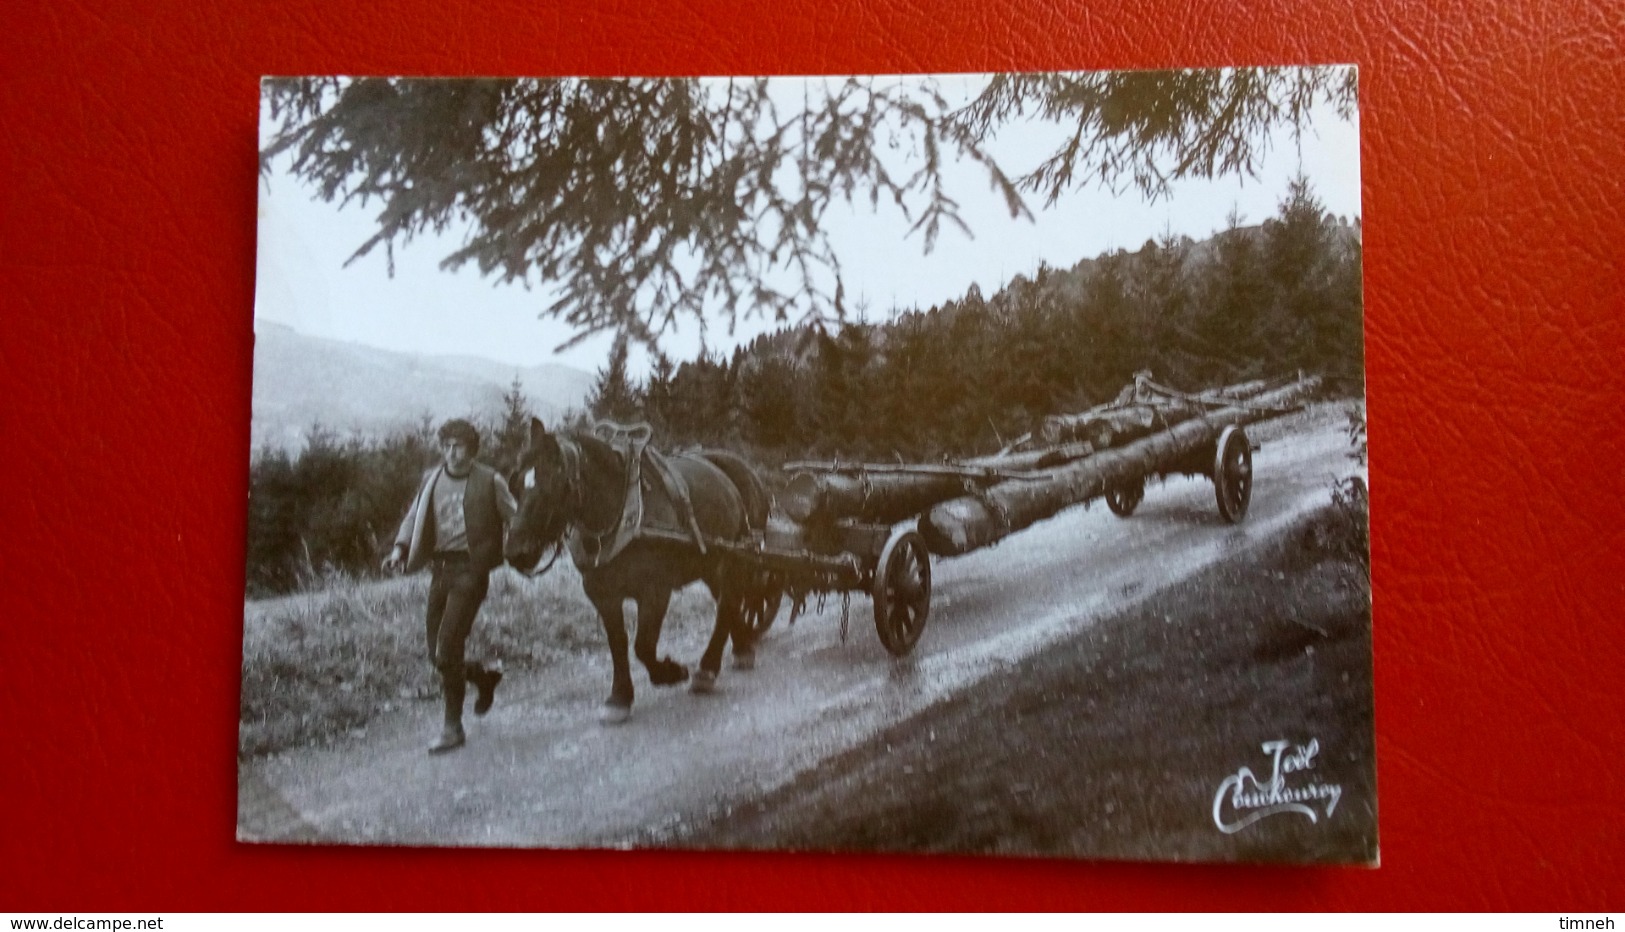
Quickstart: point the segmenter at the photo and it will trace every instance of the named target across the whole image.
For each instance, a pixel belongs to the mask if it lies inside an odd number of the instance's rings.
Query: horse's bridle
[[[542,546],[552,548],[553,552],[544,564],[539,556],[535,568],[518,570],[528,578],[538,578],[548,572],[565,549],[564,540],[573,518],[569,516],[579,513],[582,497],[579,474],[580,451],[577,445],[561,434],[554,439],[560,450],[567,500],[566,504],[569,508],[557,534],[550,543]],[[536,467],[533,462],[526,471],[534,472]]]
[[[578,443],[562,433],[554,436],[560,451],[568,511],[558,534],[552,542],[553,554],[540,568],[522,571],[527,577],[536,578],[548,572],[565,549],[564,540],[572,524],[581,525],[584,502],[584,491],[581,476],[582,451]],[[616,532],[620,523],[616,520],[604,531],[593,531],[581,527],[581,536],[597,545],[596,549],[601,549],[603,540]]]
[[[544,565],[538,559],[538,566],[528,570],[519,570],[522,574],[529,578],[535,579],[545,575],[552,567],[564,550],[563,536],[562,534],[552,543],[553,552]]]

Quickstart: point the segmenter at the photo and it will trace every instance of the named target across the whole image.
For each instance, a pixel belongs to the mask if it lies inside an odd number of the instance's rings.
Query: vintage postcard
[[[237,837],[253,842],[383,845],[878,851],[1154,860],[1374,864],[1378,861],[1365,436],[1358,95],[1352,66],[1140,72],[672,79],[271,77],[262,83],[260,199]]]

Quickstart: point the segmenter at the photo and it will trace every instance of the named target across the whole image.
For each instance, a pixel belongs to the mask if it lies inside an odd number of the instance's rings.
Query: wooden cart
[[[1289,381],[1259,382],[1155,401],[1149,431],[1115,435],[1115,445],[1097,435],[1083,441],[1061,431],[1047,444],[1024,443],[991,457],[949,464],[898,464],[803,462],[785,465],[791,476],[774,507],[766,529],[747,542],[716,545],[758,578],[747,589],[742,615],[758,635],[772,625],[787,595],[797,611],[812,594],[867,592],[872,598],[876,631],[883,646],[896,657],[908,654],[919,640],[929,616],[932,580],[931,561],[977,550],[1078,503],[1102,496],[1115,515],[1129,517],[1143,499],[1147,478],[1179,473],[1212,479],[1219,514],[1231,524],[1244,518],[1252,498],[1252,453],[1257,449],[1243,426],[1296,409],[1290,405],[1319,384],[1314,378]],[[1085,431],[1100,419],[1080,418]]]

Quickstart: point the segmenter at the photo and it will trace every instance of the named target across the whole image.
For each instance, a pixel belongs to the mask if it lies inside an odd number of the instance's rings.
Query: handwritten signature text
[[[1325,817],[1330,819],[1343,795],[1341,785],[1322,782],[1312,773],[1320,748],[1318,739],[1311,739],[1307,744],[1296,745],[1284,740],[1272,740],[1262,744],[1262,751],[1271,760],[1268,779],[1260,779],[1250,767],[1243,766],[1222,781],[1214,797],[1212,812],[1215,827],[1227,834],[1233,834],[1269,816],[1294,812],[1317,824],[1320,815],[1314,806],[1322,803]]]

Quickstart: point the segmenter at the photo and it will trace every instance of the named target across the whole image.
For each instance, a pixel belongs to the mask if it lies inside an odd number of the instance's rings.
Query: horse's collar
[[[584,455],[581,445],[575,438],[561,434],[557,437],[564,465],[564,472],[569,493],[572,517],[571,522],[576,528],[578,535],[596,551],[601,550],[605,542],[615,535],[620,525],[620,514],[613,516],[605,529],[593,530],[587,526],[585,485],[582,475],[582,462]]]
[[[589,433],[577,433],[571,442],[576,448],[576,479],[582,500],[569,541],[572,555],[581,569],[592,569],[612,560],[641,533],[644,523],[644,508],[642,467],[656,457],[648,446],[649,430],[641,426],[637,429],[617,429],[610,437],[597,427]],[[599,529],[586,524],[587,485],[580,471],[590,466],[595,482],[620,480],[614,488],[603,488],[593,492],[592,502],[608,509],[613,501],[618,503]],[[600,460],[588,465],[581,463],[589,455],[595,455]]]
[[[570,437],[560,434],[557,438],[569,502],[571,521],[578,523],[583,519],[584,490],[581,475],[581,464],[582,452],[578,443]]]

